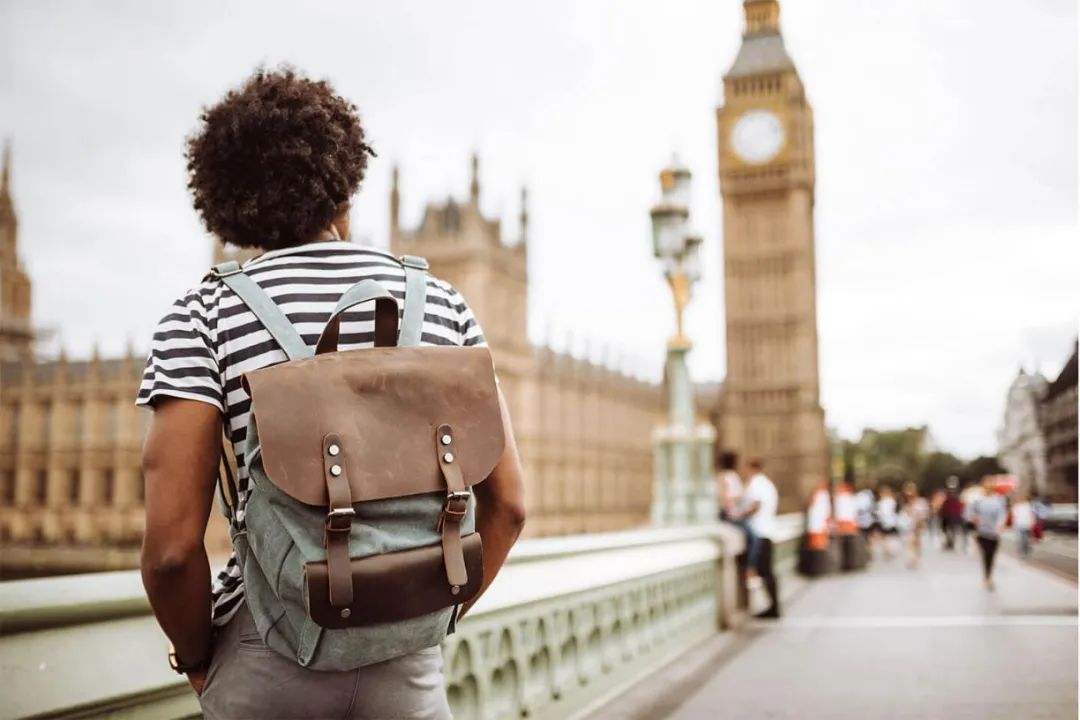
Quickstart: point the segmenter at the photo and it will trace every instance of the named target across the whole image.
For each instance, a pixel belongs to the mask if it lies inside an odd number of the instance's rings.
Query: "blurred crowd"
[[[906,483],[898,494],[891,486],[870,484],[855,495],[856,522],[867,543],[871,557],[891,558],[904,554],[910,567],[917,567],[921,559],[924,541],[945,551],[967,553],[972,545],[977,546],[982,562],[984,583],[989,591],[994,589],[993,571],[995,558],[1002,539],[1009,531],[1014,535],[1021,557],[1029,557],[1034,543],[1042,539],[1045,520],[1050,512],[1050,504],[1041,498],[1033,498],[1018,488],[1015,476],[991,475],[962,487],[957,477],[949,478],[945,488],[936,490],[924,498],[914,482]]]

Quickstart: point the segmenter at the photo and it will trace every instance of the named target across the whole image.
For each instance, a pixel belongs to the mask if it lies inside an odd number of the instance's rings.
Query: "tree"
[[[987,475],[1002,474],[1007,472],[1000,464],[996,457],[986,456],[981,456],[972,460],[966,464],[961,472],[957,473],[964,483],[978,483]]]
[[[951,476],[963,477],[968,465],[964,461],[948,452],[939,451],[930,453],[923,459],[919,483],[920,491],[924,494],[928,494],[933,491],[945,487],[947,479]]]

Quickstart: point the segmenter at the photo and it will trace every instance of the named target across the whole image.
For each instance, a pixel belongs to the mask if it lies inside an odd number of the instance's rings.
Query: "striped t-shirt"
[[[163,396],[191,399],[208,403],[221,410],[237,463],[238,502],[233,522],[243,528],[248,479],[243,462],[243,449],[251,400],[240,384],[243,373],[287,361],[287,356],[248,308],[219,280],[210,277],[178,299],[157,327],[136,403],[151,406]],[[380,282],[398,301],[400,312],[405,291],[404,270],[397,260],[383,252],[340,241],[327,241],[268,252],[244,264],[244,270],[282,309],[309,347],[313,349],[340,296],[354,284],[366,278]],[[483,333],[466,301],[452,286],[429,275],[421,345],[473,346],[485,343]],[[242,577],[234,554],[213,583],[213,619],[217,626],[229,621],[243,597]],[[371,347],[374,343],[374,311],[368,306],[343,313],[339,337],[339,350]]]

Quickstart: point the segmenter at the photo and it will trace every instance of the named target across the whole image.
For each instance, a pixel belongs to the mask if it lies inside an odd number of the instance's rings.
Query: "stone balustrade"
[[[707,526],[641,530],[528,540],[518,543],[501,575],[443,646],[448,690],[456,719],[569,718],[581,716],[666,662],[737,621],[734,555],[741,549],[741,535],[728,526]],[[137,572],[128,571],[0,583],[0,718],[63,717],[110,717],[173,718],[198,716],[198,705],[184,681],[165,666],[165,641],[148,608]],[[802,525],[799,516],[782,517],[777,556],[788,566]]]

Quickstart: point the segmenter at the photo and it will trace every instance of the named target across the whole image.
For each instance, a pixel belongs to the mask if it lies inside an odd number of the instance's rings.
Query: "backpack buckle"
[[[330,510],[326,516],[325,529],[328,532],[351,532],[352,521],[355,516],[355,509],[350,506],[345,508],[335,508]],[[343,520],[345,522],[338,522]]]
[[[212,266],[209,273],[211,277],[219,280],[233,275],[240,274],[243,270],[239,262],[233,261],[228,261]]]

